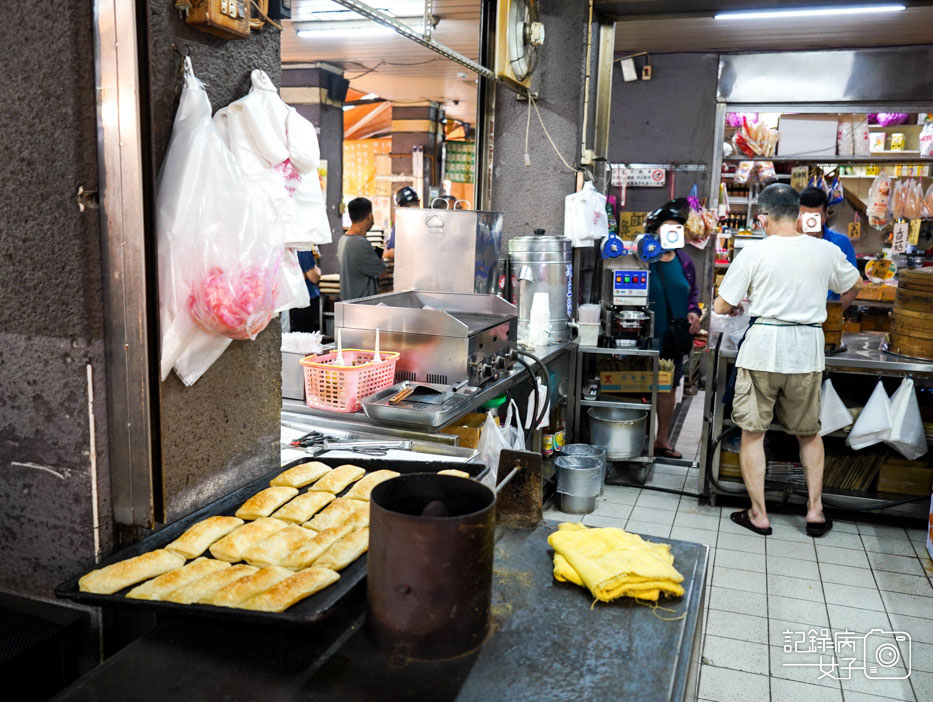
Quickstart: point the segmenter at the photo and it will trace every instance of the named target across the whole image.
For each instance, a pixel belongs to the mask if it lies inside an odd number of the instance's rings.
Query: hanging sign
[[[637,234],[644,232],[645,222],[648,212],[630,212],[624,211],[619,213],[619,230],[618,234],[621,239],[632,242]]]
[[[809,170],[808,166],[797,166],[792,169],[790,183],[791,187],[798,192],[802,191],[807,186]]]
[[[612,185],[619,186],[624,183],[629,187],[663,187],[666,183],[667,170],[663,168],[627,168],[619,166],[612,166]]]
[[[856,212],[854,216],[854,220],[848,226],[848,236],[850,240],[859,240],[861,236],[861,223],[859,214]]]
[[[892,243],[891,249],[893,254],[901,254],[906,252],[909,235],[909,224],[906,220],[894,224]]]
[[[908,239],[908,244],[915,246],[919,244],[919,237],[921,225],[921,219],[910,220],[910,225]]]

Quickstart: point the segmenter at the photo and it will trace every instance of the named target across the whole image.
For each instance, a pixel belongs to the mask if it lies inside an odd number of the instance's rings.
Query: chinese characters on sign
[[[649,212],[626,212],[624,211],[619,213],[619,227],[618,234],[621,239],[628,241],[634,240],[636,235],[644,232],[645,220]]]
[[[814,654],[819,657],[815,661],[813,656],[802,658],[801,662],[783,662],[785,667],[811,667],[819,669],[818,679],[826,677],[838,680],[851,680],[853,671],[859,671],[868,679],[907,679],[911,673],[911,637],[905,632],[873,629],[866,634],[858,634],[850,631],[832,632],[827,628],[795,632],[788,630],[783,631],[784,642],[783,651],[789,654]]]

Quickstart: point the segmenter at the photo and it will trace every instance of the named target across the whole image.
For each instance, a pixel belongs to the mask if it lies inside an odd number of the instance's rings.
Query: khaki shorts
[[[819,433],[822,372],[784,374],[738,368],[732,414],[733,421],[744,430],[752,432],[765,432],[774,420],[789,434],[807,436]]]

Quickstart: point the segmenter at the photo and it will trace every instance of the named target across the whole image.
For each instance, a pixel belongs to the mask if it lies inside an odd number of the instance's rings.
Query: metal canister
[[[468,654],[482,644],[488,631],[492,585],[495,519],[495,493],[482,483],[453,476],[422,473],[403,475],[378,485],[371,494],[370,538],[367,582],[369,631],[376,643],[394,658],[427,660],[446,659]]]
[[[512,303],[518,307],[518,338],[526,341],[529,337],[529,332],[532,302],[536,293],[545,292],[549,294],[549,342],[564,341],[570,337],[568,321],[572,316],[572,270],[573,252],[571,240],[565,237],[537,234],[532,236],[517,237],[509,241],[510,270],[512,293]]]

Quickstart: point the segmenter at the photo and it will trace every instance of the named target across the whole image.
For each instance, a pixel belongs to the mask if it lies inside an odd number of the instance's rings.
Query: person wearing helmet
[[[665,334],[672,321],[685,319],[689,327],[689,335],[695,335],[700,329],[701,310],[698,303],[699,297],[694,264],[682,249],[665,250],[660,259],[650,264],[649,291],[649,307],[654,314],[654,343],[660,350],[660,358],[671,360],[675,366],[671,392],[657,394],[658,428],[654,444],[655,455],[675,459],[683,458],[671,445],[669,436],[675,401],[675,389],[683,375],[683,350],[671,348]],[[689,213],[689,204],[684,197],[669,202],[649,214],[645,222],[646,233],[657,233],[664,224],[685,224]]]
[[[417,192],[411,186],[405,186],[396,192],[395,197],[396,207],[420,207],[420,199]],[[386,244],[385,250],[383,253],[383,260],[394,260],[395,254],[394,250],[395,246],[395,227],[394,224]]]

